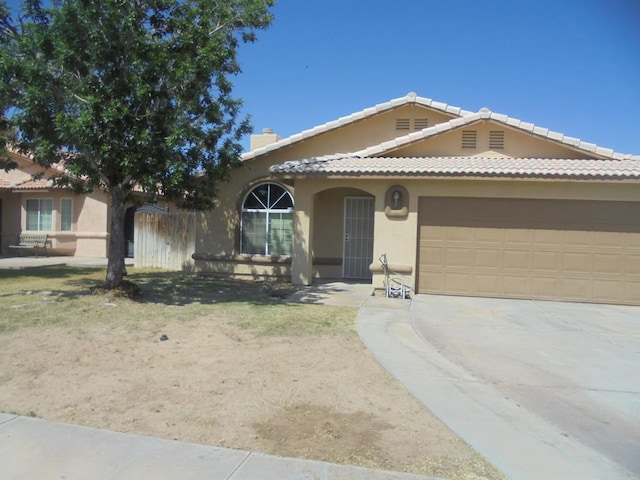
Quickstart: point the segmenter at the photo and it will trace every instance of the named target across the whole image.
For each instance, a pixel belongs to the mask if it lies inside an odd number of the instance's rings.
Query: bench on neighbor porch
[[[40,249],[44,249],[44,253],[46,254],[46,250],[48,239],[48,234],[36,234],[30,233],[24,234],[24,233],[19,235],[17,244],[13,245],[9,245],[9,248],[16,249],[35,249],[35,255],[37,259],[39,250]]]

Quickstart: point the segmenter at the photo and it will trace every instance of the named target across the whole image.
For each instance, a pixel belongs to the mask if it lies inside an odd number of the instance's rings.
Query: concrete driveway
[[[359,331],[364,341],[381,363],[444,422],[512,479],[623,479],[640,478],[640,307],[419,295],[403,306],[389,299],[386,305],[378,301],[365,304],[359,318]]]

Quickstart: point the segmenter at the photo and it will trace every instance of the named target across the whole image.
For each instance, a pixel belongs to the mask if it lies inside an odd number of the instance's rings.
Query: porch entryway
[[[371,197],[345,197],[344,222],[343,278],[358,279],[371,279],[371,274],[369,267],[373,260],[374,224],[375,198]]]

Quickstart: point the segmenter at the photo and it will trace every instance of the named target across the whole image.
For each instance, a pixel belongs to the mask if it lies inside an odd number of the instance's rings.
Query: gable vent
[[[477,134],[476,130],[462,130],[462,149],[475,149],[477,144]]]
[[[490,131],[489,138],[489,148],[492,150],[499,150],[504,149],[504,131]]]
[[[428,122],[428,118],[417,118],[415,119],[414,120],[414,129],[417,130],[421,130],[426,128],[429,126]]]
[[[398,118],[400,119],[396,119],[396,130],[410,130],[410,119],[408,118]]]

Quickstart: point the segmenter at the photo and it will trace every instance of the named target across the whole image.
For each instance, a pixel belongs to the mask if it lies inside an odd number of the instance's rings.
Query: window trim
[[[269,252],[270,225],[270,214],[276,214],[289,213],[293,214],[295,210],[295,204],[293,195],[286,186],[272,181],[263,181],[250,186],[247,192],[242,198],[240,205],[239,248],[240,255],[249,255],[275,257],[290,257],[293,253],[282,255],[274,255]],[[264,254],[252,253],[245,252],[244,237],[244,213],[262,213],[264,212],[265,216],[265,237]],[[271,208],[267,205],[266,208],[245,208],[245,205],[251,194],[259,188],[265,185],[269,186],[273,185],[284,190],[284,194],[279,197],[274,201],[269,198],[268,203],[274,205],[280,202],[285,195],[289,197],[292,206],[287,208]],[[263,205],[265,204],[258,198],[258,201]],[[293,246],[293,238],[291,243]]]
[[[73,213],[73,198],[69,197],[65,197],[60,199],[60,223],[59,227],[61,232],[71,232],[74,230]],[[63,205],[65,202],[69,202],[69,223],[68,228],[65,229],[63,223],[65,220],[64,210]]]
[[[54,199],[50,197],[33,197],[29,198],[25,198],[24,208],[25,214],[25,218],[24,227],[26,231],[34,231],[49,232],[54,231]],[[37,216],[37,229],[29,229],[29,207],[28,205],[30,201],[38,201]],[[51,217],[49,227],[50,228],[46,229],[42,228],[42,210],[41,203],[45,201],[50,202],[50,213]]]

